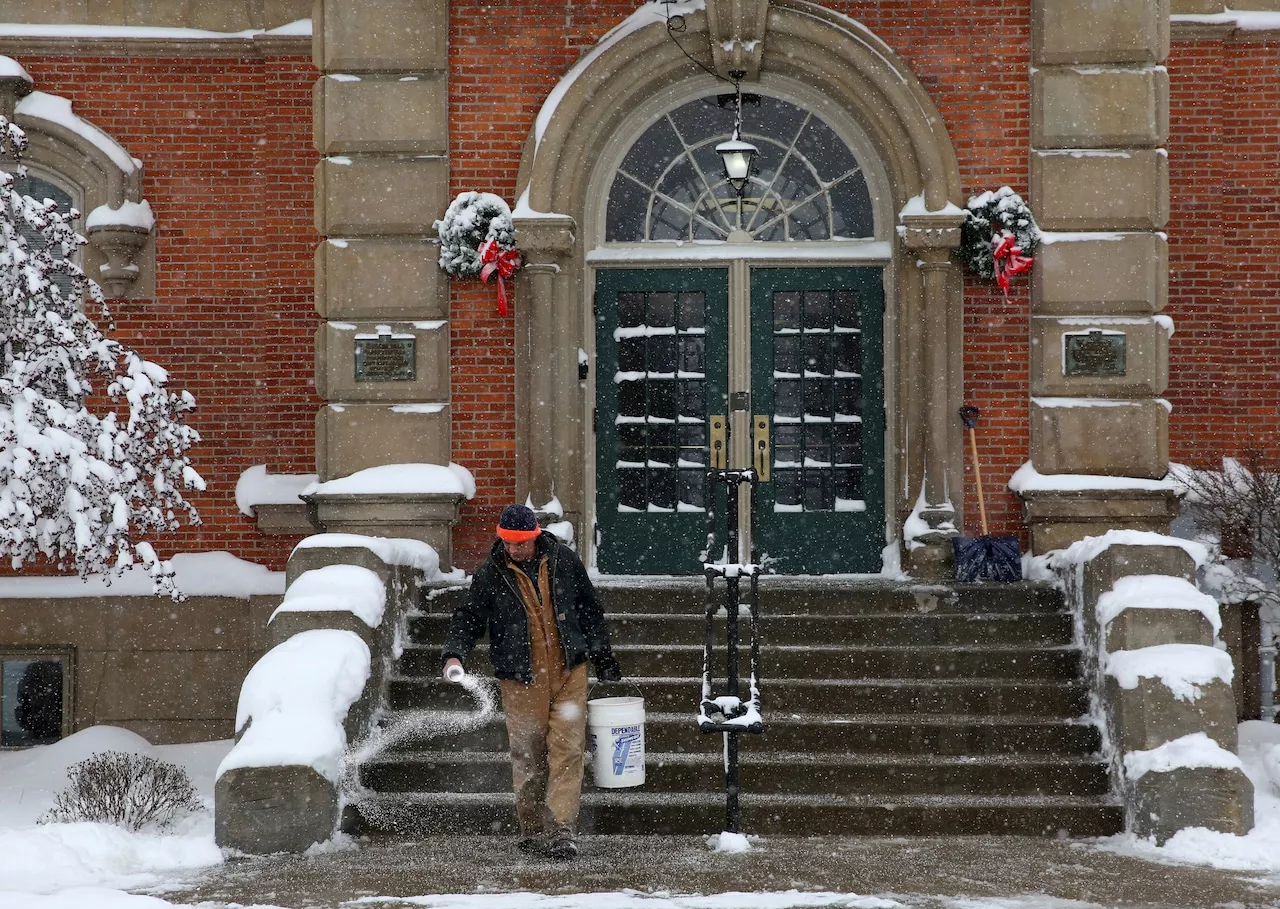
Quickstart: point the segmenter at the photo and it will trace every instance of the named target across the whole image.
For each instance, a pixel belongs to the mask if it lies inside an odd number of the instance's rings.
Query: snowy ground
[[[397,849],[337,852],[305,859],[269,858],[225,865],[214,843],[211,812],[187,816],[167,832],[133,832],[98,824],[36,824],[65,782],[65,768],[94,752],[113,749],[145,753],[186,767],[202,796],[211,807],[213,774],[231,742],[155,747],[128,731],[107,727],[92,728],[54,745],[0,754],[0,906],[4,909],[161,909],[194,901],[205,909],[241,906],[269,909],[275,905],[384,909],[399,905],[434,909],[819,909],[1097,909],[1119,903],[1101,896],[1106,878],[1151,875],[1152,887],[1139,905],[1239,908],[1280,906],[1280,794],[1271,775],[1280,776],[1280,725],[1247,722],[1241,726],[1241,756],[1256,788],[1257,827],[1247,837],[1232,837],[1201,830],[1184,831],[1162,848],[1127,836],[1067,844],[994,838],[941,838],[928,841],[818,840],[762,841],[744,855],[715,854],[696,843],[650,838],[646,846],[656,866],[682,864],[706,882],[705,895],[661,888],[639,879],[634,890],[618,886],[614,863],[625,837],[590,848],[579,865],[550,867],[522,879],[536,884],[502,886],[499,864],[514,865],[504,844],[492,843],[483,859],[475,843],[458,851],[472,872],[469,893],[408,892],[394,865],[401,860],[422,878],[426,844],[407,844]],[[992,883],[1022,861],[1024,879],[1044,878],[1042,889],[1011,883],[1008,895],[992,895]],[[1072,876],[1093,878],[1100,888],[1068,891],[1092,895],[1078,900],[1047,894],[1069,892],[1051,884]],[[1223,893],[1222,899],[1167,898],[1184,885],[1170,881],[1177,875],[1204,894]],[[327,903],[289,891],[288,881],[305,882],[310,872]],[[967,856],[968,867],[944,868],[951,854]],[[776,870],[757,874],[772,861]],[[648,865],[649,854],[632,857]],[[357,888],[350,878],[364,874]],[[938,880],[951,881],[943,893]]]

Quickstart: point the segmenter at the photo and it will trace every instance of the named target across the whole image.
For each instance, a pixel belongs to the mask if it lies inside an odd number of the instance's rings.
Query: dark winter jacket
[[[467,599],[453,613],[442,651],[443,660],[454,657],[464,662],[479,638],[488,630],[491,656],[496,678],[533,683],[527,612],[513,571],[507,565],[503,541],[496,540],[487,559],[475,572]],[[614,662],[603,612],[580,558],[547,531],[538,536],[535,559],[546,556],[555,614],[566,667],[571,669],[588,660],[598,666]]]

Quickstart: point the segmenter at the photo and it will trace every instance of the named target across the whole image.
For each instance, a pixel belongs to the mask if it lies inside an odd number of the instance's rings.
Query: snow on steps
[[[743,824],[750,832],[880,834],[992,833],[1098,835],[1121,829],[1121,809],[1112,802],[1097,729],[1082,720],[1088,699],[1061,594],[1042,584],[939,586],[845,580],[769,578],[761,595],[765,617],[764,690],[767,728],[762,736],[742,736]],[[582,823],[584,832],[706,833],[723,825],[721,737],[698,733],[693,720],[701,663],[702,579],[670,579],[655,583],[608,579],[599,585],[624,670],[647,698],[648,783],[639,790],[596,791],[587,776]],[[499,832],[513,825],[505,729],[500,716],[470,733],[401,744],[361,766],[367,796],[349,809],[349,826],[368,833]],[[415,709],[456,710],[467,706],[458,688],[438,681],[438,642],[459,590],[423,602],[423,614],[411,623],[411,642],[389,678],[386,719],[392,721]]]

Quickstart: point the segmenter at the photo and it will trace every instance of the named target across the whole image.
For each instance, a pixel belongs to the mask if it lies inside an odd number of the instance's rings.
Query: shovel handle
[[[975,475],[983,536],[989,536],[988,526],[976,438],[976,424],[980,412],[978,408],[973,406],[965,406],[960,408],[959,413],[969,433],[973,463]]]

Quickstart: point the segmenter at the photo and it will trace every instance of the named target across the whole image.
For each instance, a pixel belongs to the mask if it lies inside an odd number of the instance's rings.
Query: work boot
[[[554,859],[564,861],[572,860],[578,856],[579,849],[571,833],[563,832],[553,836],[547,847],[547,855]]]
[[[523,834],[516,840],[516,848],[522,853],[529,856],[540,857],[547,855],[547,843],[542,837],[531,834]]]

